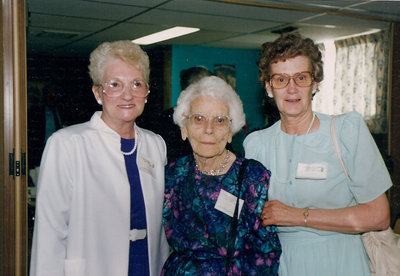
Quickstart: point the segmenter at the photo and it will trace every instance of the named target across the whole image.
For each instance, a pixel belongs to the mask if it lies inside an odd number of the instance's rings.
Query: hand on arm
[[[384,230],[388,228],[390,223],[390,219],[389,204],[386,195],[382,194],[381,196],[367,203],[364,203],[349,207],[338,209],[310,209],[307,221],[307,227],[323,230],[340,232],[345,233],[359,233],[377,230]],[[263,225],[296,226],[305,226],[305,218],[304,213],[307,209],[288,206],[275,200],[266,202],[262,213]]]

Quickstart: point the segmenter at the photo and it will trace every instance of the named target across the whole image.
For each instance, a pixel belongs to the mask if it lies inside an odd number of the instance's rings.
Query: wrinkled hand
[[[263,211],[261,216],[262,220],[262,224],[265,226],[269,225],[292,226],[298,225],[302,220],[302,209],[297,208],[286,205],[276,200],[268,201],[265,203]]]

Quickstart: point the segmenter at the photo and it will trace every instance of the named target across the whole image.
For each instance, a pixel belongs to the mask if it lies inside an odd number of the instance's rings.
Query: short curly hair
[[[185,120],[189,114],[191,102],[200,97],[210,97],[221,100],[228,106],[229,112],[229,116],[232,121],[230,128],[231,133],[234,134],[238,132],[245,124],[245,115],[243,109],[243,105],[237,93],[233,90],[231,86],[222,79],[216,76],[207,76],[209,77],[204,77],[200,80],[190,85],[184,90],[181,93],[178,99],[177,104],[174,110],[173,119],[176,124],[182,129],[185,125]]]
[[[89,74],[91,78],[94,85],[100,85],[104,72],[103,66],[109,59],[118,58],[129,64],[133,66],[142,72],[146,82],[149,82],[150,69],[149,64],[149,58],[146,52],[142,50],[140,46],[128,40],[119,40],[121,41],[104,42],[97,47],[90,55]]]
[[[304,38],[298,33],[289,33],[281,36],[273,42],[265,42],[262,46],[260,58],[257,63],[259,70],[259,79],[263,84],[270,81],[270,65],[273,63],[296,57],[301,55],[310,58],[312,69],[313,80],[318,83],[323,80],[323,68],[322,55],[317,45],[309,38]]]

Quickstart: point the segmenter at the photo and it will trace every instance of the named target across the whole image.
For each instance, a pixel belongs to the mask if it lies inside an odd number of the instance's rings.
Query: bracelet
[[[307,227],[307,223],[309,214],[309,208],[307,207],[303,213],[304,219],[304,223],[305,227]]]

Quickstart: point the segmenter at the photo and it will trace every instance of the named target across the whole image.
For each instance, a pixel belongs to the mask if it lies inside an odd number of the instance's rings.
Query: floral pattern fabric
[[[332,67],[334,69],[329,75],[330,69],[324,67],[324,72],[328,72],[320,84],[321,91],[315,95],[312,102],[314,111],[327,114],[340,114],[352,111],[356,111],[361,114],[371,132],[377,134],[384,134],[388,132],[388,87],[390,43],[390,32],[384,31],[381,32],[338,40],[334,41],[335,54],[336,58]],[[326,52],[325,47],[321,47],[324,64],[329,64],[329,58],[333,57]],[[328,86],[331,82],[332,87]]]
[[[172,252],[163,267],[162,275],[226,275],[225,268],[225,262],[232,217],[214,208],[215,204],[222,189],[237,197],[238,189],[238,183],[237,179],[240,166],[245,159],[238,156],[226,174],[215,176],[203,174],[196,168],[193,156],[189,155],[177,160],[169,165],[166,170],[166,181],[163,220],[167,238]],[[239,216],[232,260],[227,275],[277,275],[281,248],[275,226],[262,227],[260,216],[265,203],[268,198],[268,192],[270,173],[262,164],[254,160],[250,160],[244,174],[240,196],[244,203]]]

